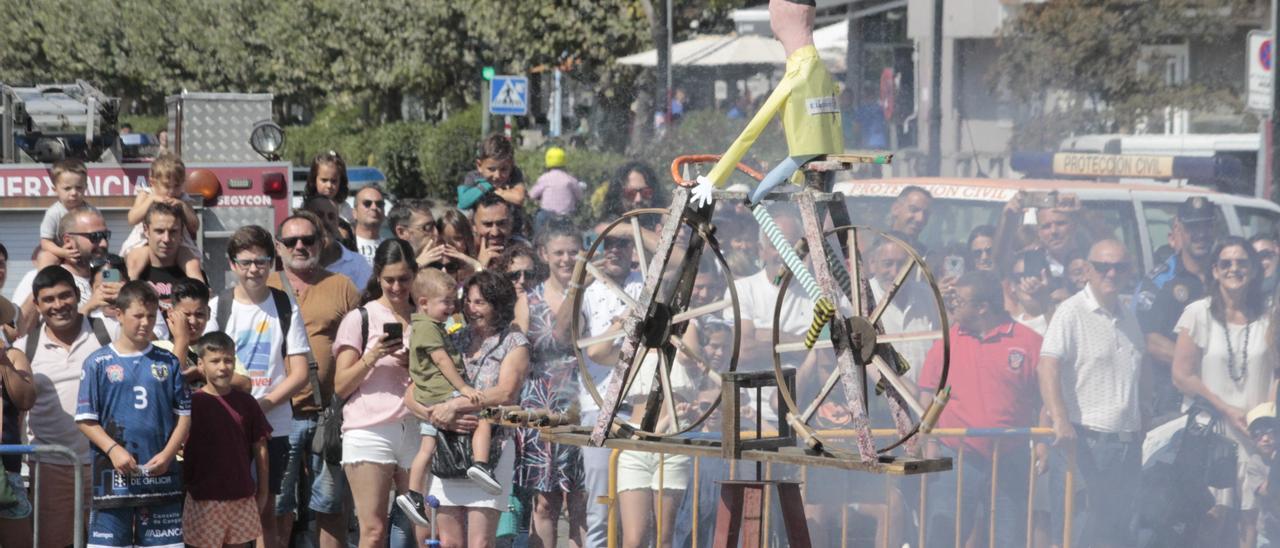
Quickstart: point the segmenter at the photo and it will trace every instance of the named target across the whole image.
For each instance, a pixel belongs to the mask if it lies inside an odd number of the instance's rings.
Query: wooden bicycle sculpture
[[[769,245],[778,251],[786,267],[779,281],[772,328],[773,371],[737,372],[743,340],[740,298],[711,218],[718,204],[729,208],[746,200],[746,193],[716,190],[710,204],[692,201],[690,170],[719,159],[716,155],[681,156],[670,166],[676,186],[670,208],[633,210],[607,225],[578,261],[571,283],[578,362],[583,384],[599,409],[595,423],[580,427],[562,418],[528,417],[510,409],[500,414],[523,426],[541,426],[553,442],[635,450],[814,465],[893,474],[912,474],[950,469],[950,459],[921,458],[914,436],[931,428],[948,397],[949,339],[943,296],[922,257],[905,242],[879,230],[851,224],[843,195],[831,192],[834,173],[861,164],[890,162],[891,154],[849,153],[818,158],[803,165],[805,184],[796,192],[767,194],[765,202],[790,202],[798,208],[804,236],[797,242],[788,242],[762,202],[751,209]],[[908,365],[894,344],[938,339],[943,354],[938,397],[924,407],[902,375]],[[901,288],[909,282],[925,287],[939,324],[934,331],[886,332],[882,318]],[[910,259],[874,299],[860,246],[882,238],[905,248]],[[797,401],[793,366],[812,352],[833,352],[835,364],[813,399]],[[728,359],[712,365],[689,337],[691,326],[712,318],[725,320],[731,334]],[[761,388],[777,387],[777,434],[768,436],[757,426],[756,436],[744,435],[740,391],[756,389],[754,423],[759,426],[762,410],[771,404],[760,400]],[[589,335],[582,324],[590,286],[626,304],[620,320]],[[838,448],[813,425],[819,409],[829,402],[847,411],[854,450]],[[797,289],[813,303],[807,336],[796,341],[781,330],[784,301]],[[611,249],[634,250],[640,266],[630,292],[596,265]],[[882,397],[895,433],[878,446],[872,434],[871,397]],[[724,297],[696,303],[692,296],[699,276],[719,280],[726,289]],[[720,387],[710,404],[704,390],[700,399],[687,387],[708,381]],[[604,347],[614,360],[608,370],[592,359],[593,350]],[[718,412],[721,432],[705,432],[704,424]],[[736,170],[758,181],[763,175],[740,163]],[[603,394],[591,380],[606,372],[608,380]]]

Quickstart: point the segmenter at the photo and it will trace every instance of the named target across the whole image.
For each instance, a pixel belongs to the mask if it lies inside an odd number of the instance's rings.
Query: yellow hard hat
[[[565,151],[559,147],[550,147],[545,154],[545,167],[548,168],[562,167],[565,162]]]

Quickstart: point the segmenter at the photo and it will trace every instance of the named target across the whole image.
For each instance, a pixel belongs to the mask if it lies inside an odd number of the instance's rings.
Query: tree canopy
[[[1132,131],[1139,125],[1158,132],[1161,114],[1168,108],[1204,111],[1224,108],[1239,112],[1240,101],[1231,89],[1241,83],[1221,76],[1223,67],[1199,62],[1193,79],[1182,82],[1169,82],[1163,70],[1147,70],[1164,64],[1168,52],[1158,46],[1195,43],[1200,46],[1223,46],[1237,43],[1243,35],[1242,23],[1256,16],[1254,3],[1242,0],[1056,0],[1046,3],[1022,3],[1001,31],[1001,56],[991,76],[993,85],[1010,93],[1024,111],[1020,113],[1016,141],[1027,147],[1052,148],[1060,138],[1075,133],[1103,133]]]

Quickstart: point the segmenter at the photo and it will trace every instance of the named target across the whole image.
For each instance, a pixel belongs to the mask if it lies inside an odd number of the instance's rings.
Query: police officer
[[[1215,206],[1204,197],[1192,197],[1179,205],[1170,235],[1170,244],[1174,251],[1167,261],[1156,268],[1139,284],[1134,300],[1135,312],[1147,342],[1147,363],[1151,365],[1154,393],[1147,416],[1158,417],[1180,411],[1182,398],[1170,379],[1175,337],[1174,328],[1186,305],[1204,296],[1211,252],[1217,235],[1215,231]]]

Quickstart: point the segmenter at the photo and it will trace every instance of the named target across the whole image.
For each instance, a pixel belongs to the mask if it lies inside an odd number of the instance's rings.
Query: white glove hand
[[[712,195],[715,187],[712,181],[704,175],[699,175],[696,180],[697,184],[692,190],[692,201],[695,206],[701,208],[711,203],[712,199]]]

